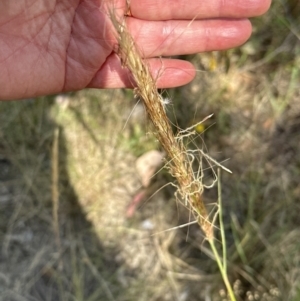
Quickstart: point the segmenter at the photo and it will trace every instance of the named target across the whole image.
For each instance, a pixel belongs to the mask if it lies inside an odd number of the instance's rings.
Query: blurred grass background
[[[0,103],[0,301],[59,300],[65,301],[124,300],[180,300],[228,300],[216,265],[197,225],[151,236],[151,234],[188,222],[191,216],[176,200],[172,186],[157,190],[172,180],[164,170],[154,177],[149,187],[143,189],[135,167],[137,158],[151,150],[160,150],[142,106],[134,100],[131,90],[87,90],[74,93],[21,101]],[[188,86],[163,92],[173,101],[168,107],[171,120],[179,127],[186,128],[214,113],[198,131],[200,144],[211,156],[233,171],[233,175],[222,174],[222,191],[228,253],[229,275],[239,300],[283,300],[300,301],[300,232],[299,228],[300,162],[300,6],[297,0],[276,0],[267,15],[253,20],[254,33],[250,41],[240,48],[227,51],[193,55],[186,58],[194,63],[199,71],[196,79]],[[135,197],[142,190],[145,196],[130,218],[127,213]],[[207,205],[217,201],[216,188],[204,192]],[[203,179],[206,184],[212,180],[212,174],[208,171]]]

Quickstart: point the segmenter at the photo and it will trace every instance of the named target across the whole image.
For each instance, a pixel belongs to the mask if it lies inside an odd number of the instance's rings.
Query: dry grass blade
[[[57,128],[55,129],[52,150],[52,200],[53,206],[52,210],[53,224],[55,239],[56,245],[60,253],[61,249],[61,245],[59,229],[59,221],[58,217],[59,203],[59,191],[58,187],[59,179],[59,129]],[[60,261],[60,269],[62,269],[62,261]]]
[[[199,224],[209,239],[213,237],[213,229],[212,225],[209,221],[207,212],[201,196],[203,190],[203,186],[200,180],[194,177],[192,166],[193,159],[188,154],[183,142],[174,135],[164,108],[163,100],[162,96],[158,93],[155,80],[151,74],[149,67],[143,59],[132,38],[126,27],[125,23],[118,20],[112,11],[110,17],[117,32],[117,36],[119,47],[119,54],[125,65],[130,71],[136,84],[135,92],[135,96],[142,99],[145,105],[147,113],[155,128],[157,137],[165,151],[169,160],[168,167],[172,175],[177,179],[179,186],[179,191],[184,200],[190,205]]]

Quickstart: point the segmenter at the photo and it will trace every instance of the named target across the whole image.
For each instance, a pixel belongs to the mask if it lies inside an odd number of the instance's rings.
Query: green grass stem
[[[222,252],[222,259],[216,247],[214,238],[208,239],[208,240],[216,261],[218,265],[221,275],[225,285],[229,296],[231,301],[236,301],[236,297],[235,296],[230,282],[228,278],[227,269],[227,255],[226,240],[224,224],[223,219],[222,203],[221,190],[221,171],[219,167],[218,172],[218,194],[219,216],[219,221],[221,238]]]

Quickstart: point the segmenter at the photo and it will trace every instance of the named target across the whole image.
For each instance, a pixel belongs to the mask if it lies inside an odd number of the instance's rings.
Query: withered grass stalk
[[[203,191],[203,186],[200,179],[195,178],[192,166],[192,160],[187,151],[182,140],[174,135],[164,107],[162,96],[157,92],[156,81],[153,77],[148,66],[134,42],[132,37],[126,27],[125,22],[121,22],[116,18],[115,14],[111,11],[110,16],[116,30],[119,47],[119,54],[123,62],[124,67],[128,68],[132,75],[136,86],[135,90],[135,96],[143,100],[147,113],[155,128],[156,135],[167,155],[169,163],[167,165],[172,176],[177,179],[179,192],[182,197],[190,206],[198,222],[205,234],[208,240],[213,239],[213,226],[208,218],[208,214],[201,195]]]

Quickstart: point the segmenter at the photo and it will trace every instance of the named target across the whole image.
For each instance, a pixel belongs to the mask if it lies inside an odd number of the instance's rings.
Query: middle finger
[[[248,39],[251,34],[251,23],[246,19],[222,19],[202,20],[186,21],[182,20],[178,21],[147,21],[134,18],[127,18],[127,25],[130,32],[136,42],[137,46],[141,51],[144,57],[169,56],[198,53],[199,52],[218,50],[222,50],[238,46],[242,44]]]

